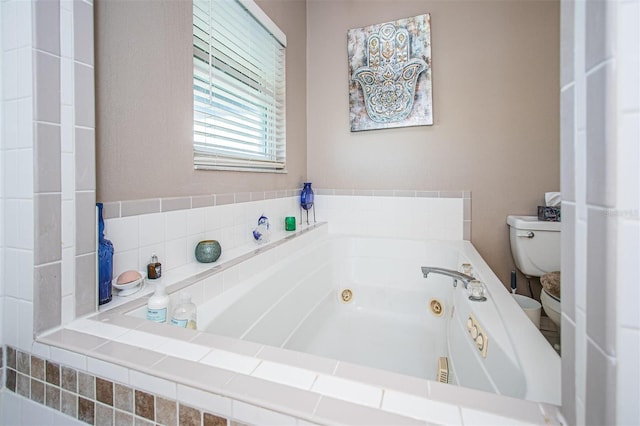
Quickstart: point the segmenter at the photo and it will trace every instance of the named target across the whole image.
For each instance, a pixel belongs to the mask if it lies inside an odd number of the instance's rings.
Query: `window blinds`
[[[253,2],[233,0],[194,0],[193,4],[194,92],[194,163],[196,168],[268,171],[285,169],[286,146],[285,129],[285,39],[283,34]]]

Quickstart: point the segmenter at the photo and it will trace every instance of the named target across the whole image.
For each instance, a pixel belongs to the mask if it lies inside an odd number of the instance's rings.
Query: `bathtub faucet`
[[[474,277],[465,274],[457,271],[445,268],[435,267],[430,267],[422,266],[422,271],[424,278],[427,278],[429,273],[431,272],[451,277],[455,280],[453,284],[456,288],[458,280],[462,281],[465,289],[468,287],[469,282],[475,279]]]

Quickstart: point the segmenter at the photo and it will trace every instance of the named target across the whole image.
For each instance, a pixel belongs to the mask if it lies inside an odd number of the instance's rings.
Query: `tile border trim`
[[[104,202],[104,209],[103,214],[105,219],[117,218],[185,209],[190,209],[273,199],[300,196],[301,187],[295,189],[275,190],[229,193],[209,194],[179,197],[168,197]],[[454,198],[471,199],[471,191],[461,190],[397,190],[375,189],[338,189],[314,188],[315,195],[364,196],[372,196],[422,198]]]

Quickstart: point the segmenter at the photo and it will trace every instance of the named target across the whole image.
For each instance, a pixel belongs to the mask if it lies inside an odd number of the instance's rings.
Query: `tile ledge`
[[[285,414],[311,421],[320,419],[315,417],[315,412],[304,415],[294,405],[278,404],[263,401],[249,389],[245,392],[225,392],[227,385],[238,375],[261,381],[267,388],[271,387],[275,391],[283,386],[292,392],[299,392],[303,395],[314,394],[321,398],[336,398],[330,394],[315,392],[313,388],[306,390],[256,377],[251,374],[244,374],[223,368],[201,365],[202,367],[213,368],[232,374],[232,378],[221,386],[205,383],[194,383],[188,380],[181,380],[181,374],[158,370],[155,366],[138,363],[129,363],[100,353],[100,347],[110,342],[123,343],[97,336],[88,332],[66,329],[62,329],[38,338],[37,342],[64,349],[127,368],[132,369],[183,385],[197,388],[201,390],[273,410]],[[485,407],[482,411],[483,419],[494,416],[498,419],[508,418],[514,420],[548,424],[555,422],[561,425],[561,419],[557,418],[557,408],[548,404],[519,400],[523,404],[528,405],[539,413],[540,418],[517,418],[499,406]],[[470,406],[454,397],[427,395],[418,395],[414,392],[391,389],[382,384],[365,383],[369,386],[377,387],[383,395],[388,389],[400,396],[404,395],[410,400],[417,399],[459,407],[460,421],[463,422],[462,409],[468,413],[477,410],[477,407]],[[435,419],[420,418],[388,410],[384,407],[383,398],[377,408],[346,400],[341,401],[357,410],[368,407],[392,415],[400,416],[421,421],[435,421]],[[88,345],[74,344],[64,339],[74,337],[72,341],[77,341],[78,335],[86,336],[88,340],[95,339],[93,343]],[[313,370],[308,370],[319,376],[326,376],[353,381],[355,379],[341,375],[321,373]],[[487,393],[464,387],[464,394],[471,395],[476,394],[480,399]],[[167,355],[152,349],[146,349],[163,356],[156,364],[167,358],[178,358],[174,355]],[[510,398],[491,394],[491,399],[503,399],[507,405]],[[227,348],[221,349],[211,346],[212,350],[223,350],[232,354],[238,353]],[[372,368],[384,378],[386,372]],[[259,365],[264,361],[256,355]],[[361,380],[354,382],[365,384]],[[426,379],[424,383],[432,383]],[[268,362],[277,362],[270,359]],[[279,363],[285,366],[289,364]],[[139,347],[128,345],[134,348]]]

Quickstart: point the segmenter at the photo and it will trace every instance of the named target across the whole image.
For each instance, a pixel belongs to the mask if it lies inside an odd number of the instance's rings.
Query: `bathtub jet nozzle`
[[[465,289],[467,289],[469,282],[475,279],[475,278],[469,275],[453,270],[445,268],[437,267],[432,267],[425,266],[421,267],[424,278],[428,277],[429,273],[435,273],[443,275],[448,276],[454,279],[453,284],[456,288],[458,280],[462,281]]]

